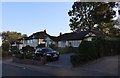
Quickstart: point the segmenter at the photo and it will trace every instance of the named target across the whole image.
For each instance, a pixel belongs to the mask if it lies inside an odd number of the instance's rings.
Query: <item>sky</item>
[[[47,33],[53,36],[58,36],[60,32],[65,33],[71,32],[69,25],[69,21],[70,17],[68,16],[68,12],[72,7],[73,2],[71,2],[75,0],[69,0],[71,1],[66,0],[62,1],[58,0],[58,2],[52,1],[51,2],[49,1],[44,2],[44,0],[40,1],[40,0],[37,2],[37,0],[32,0],[28,2],[28,1],[24,0],[20,2],[18,1],[20,0],[2,0],[2,2],[0,2],[0,12],[0,17],[3,17],[1,18],[0,19],[0,31],[14,31],[19,32],[23,34],[31,35],[31,34],[36,32],[43,31],[46,29]],[[0,37],[0,44],[2,43]],[[12,2],[9,2],[10,1]]]
[[[31,34],[36,32],[43,31],[46,29],[47,33],[54,36],[58,36],[60,32],[64,33],[71,32],[69,25],[69,21],[70,17],[68,15],[68,11],[71,9],[73,2],[2,2],[2,31],[14,31],[29,35],[31,35]]]

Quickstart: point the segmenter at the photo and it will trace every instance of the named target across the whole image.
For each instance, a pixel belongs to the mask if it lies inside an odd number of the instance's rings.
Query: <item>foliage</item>
[[[8,56],[9,54],[10,45],[8,41],[4,42],[3,41],[1,48],[2,46],[2,57]]]
[[[82,56],[85,57],[86,57],[90,60],[92,60],[98,58],[98,53],[96,45],[94,42],[84,41],[80,44],[79,49],[79,51]]]
[[[17,39],[28,35],[24,34],[22,35],[21,33],[10,31],[5,31],[7,32],[3,31],[5,32],[0,33],[0,36],[2,36],[2,48],[3,52],[2,50],[3,53],[2,54],[6,56],[6,54],[7,56],[9,52],[10,54],[9,49],[10,51],[10,46],[11,42],[13,42]],[[11,48],[13,52],[11,53],[17,53],[15,51],[19,52],[18,51],[18,49],[14,47],[14,50],[13,47],[11,47]]]
[[[89,59],[89,56],[91,60],[93,57],[93,59],[98,57],[110,55],[114,55],[119,53],[119,49],[120,43],[119,45],[120,39],[113,39],[115,40],[111,39],[112,40],[100,39],[102,40],[97,40],[89,42],[87,41],[83,41],[79,47],[79,50],[80,54],[85,55],[86,57],[86,54]],[[102,55],[100,55],[101,52]]]
[[[6,41],[2,43],[2,50],[8,52],[9,52],[10,47],[10,43],[7,41]]]
[[[120,44],[120,39],[108,39],[110,40],[106,39],[100,39],[102,40],[97,40],[89,42],[87,41],[83,41],[79,47],[79,53],[76,54],[71,56],[71,62],[73,65],[74,66],[75,66],[86,63],[91,60],[94,60],[101,57],[105,56],[109,56],[116,55],[120,54],[120,46],[119,48]]]
[[[115,16],[115,12],[111,9],[115,6],[116,6],[116,3],[114,2],[107,2],[109,3],[101,2],[74,2],[73,7],[72,5],[72,10],[69,10],[68,14],[71,18],[70,20],[70,24],[69,24],[71,28],[72,31],[84,31],[88,30],[97,29],[98,31],[101,30],[101,32],[103,28],[101,26],[103,25],[100,23],[109,23],[114,22],[110,20]],[[94,27],[95,24],[99,25],[96,27]],[[110,26],[106,27],[109,28],[109,27]],[[113,25],[112,26],[113,28]]]
[[[10,43],[15,41],[17,39],[28,35],[24,34],[22,35],[21,33],[10,31],[5,31],[7,32],[3,32],[1,33],[2,39],[2,41],[9,41]]]
[[[22,58],[32,59],[32,55],[35,50],[34,51],[34,47],[32,47],[28,45],[24,47],[22,47],[21,51],[24,53],[19,56]]]
[[[11,50],[10,48],[12,54],[20,54],[20,51],[17,46],[11,46]]]

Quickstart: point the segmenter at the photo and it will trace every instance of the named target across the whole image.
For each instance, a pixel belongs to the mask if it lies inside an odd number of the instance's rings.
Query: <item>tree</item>
[[[15,41],[15,40],[19,38],[26,37],[27,35],[26,34],[22,34],[17,32],[9,31],[5,32],[3,32],[1,33],[2,39],[3,42],[7,40],[7,41],[11,42],[10,43]]]
[[[23,34],[22,37],[27,37],[27,34]]]
[[[17,39],[28,35],[24,34],[22,36],[22,34],[17,32],[13,32],[7,31],[8,32],[4,32],[0,33],[0,36],[2,36],[2,52],[3,56],[6,55],[4,56],[8,55],[9,50],[13,48],[10,48],[11,42],[17,41],[15,40]],[[17,51],[17,49],[13,49],[16,51]]]
[[[8,52],[10,48],[10,45],[8,41],[6,41],[2,43],[2,50],[6,52]]]
[[[83,31],[96,29],[94,26],[95,24],[99,25],[97,27],[98,30],[102,30],[101,31],[103,30],[102,23],[107,23],[114,22],[110,20],[114,17],[115,13],[116,12],[112,11],[112,8],[116,5],[115,2],[111,2],[107,3],[103,2],[74,2],[73,7],[72,5],[72,10],[69,10],[68,14],[71,18],[70,20],[70,24],[69,24],[72,31]]]

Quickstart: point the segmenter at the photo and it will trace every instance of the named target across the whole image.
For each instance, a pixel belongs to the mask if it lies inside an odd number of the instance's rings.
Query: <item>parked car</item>
[[[35,52],[35,56],[37,57],[41,57],[45,56],[48,61],[51,60],[59,60],[60,53],[50,48],[37,48]]]

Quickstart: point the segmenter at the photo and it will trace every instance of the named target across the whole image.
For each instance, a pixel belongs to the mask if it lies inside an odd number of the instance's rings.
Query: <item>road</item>
[[[7,64],[3,63],[3,67],[2,74],[4,76],[113,76],[113,75],[102,72],[99,72],[87,70],[81,69],[67,68],[58,67],[48,66],[36,66],[28,65],[13,63],[15,64],[11,63],[13,64]]]
[[[11,59],[4,61],[3,62],[3,76],[117,76],[118,74],[118,57],[116,56],[112,56],[99,59],[96,61],[94,61],[83,66],[75,68],[71,66],[69,59],[68,61],[70,54],[66,54],[68,55],[62,55],[59,61],[51,62],[48,63],[48,64],[40,66],[30,65],[21,64],[15,63],[12,62]]]
[[[2,72],[2,76],[52,76],[50,75],[54,76],[53,75],[43,71],[40,71],[33,69],[20,66],[16,66],[7,64],[3,64],[3,66],[2,70],[3,68]]]

